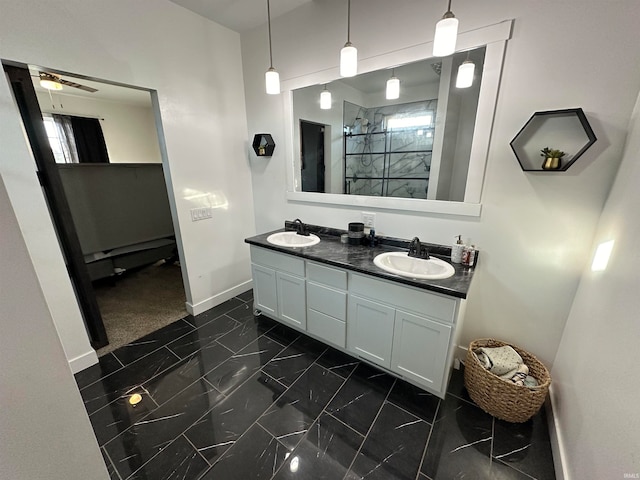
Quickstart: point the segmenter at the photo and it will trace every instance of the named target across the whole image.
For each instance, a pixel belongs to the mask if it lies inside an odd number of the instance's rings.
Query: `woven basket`
[[[479,339],[470,343],[467,353],[464,372],[465,385],[471,398],[479,406],[486,412],[495,417],[509,422],[520,423],[525,422],[538,412],[546,398],[551,380],[548,370],[535,356],[514,345],[493,339]],[[481,347],[501,347],[509,344],[522,358],[529,369],[529,374],[537,380],[539,385],[535,387],[520,386],[499,377],[485,369],[472,351]]]

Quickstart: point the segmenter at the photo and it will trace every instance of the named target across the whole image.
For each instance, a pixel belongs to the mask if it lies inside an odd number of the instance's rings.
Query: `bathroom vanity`
[[[396,239],[375,247],[347,245],[340,242],[339,231],[322,229],[314,232],[321,238],[320,243],[307,247],[288,247],[273,245],[266,240],[274,231],[244,240],[250,244],[255,310],[353,356],[380,368],[442,398],[446,391],[458,337],[462,324],[465,300],[474,271],[456,264],[454,276],[440,280],[420,280],[389,274],[375,265],[373,261],[376,255],[389,251],[401,251],[404,242]],[[448,248],[429,246],[434,255],[441,254],[445,260]]]

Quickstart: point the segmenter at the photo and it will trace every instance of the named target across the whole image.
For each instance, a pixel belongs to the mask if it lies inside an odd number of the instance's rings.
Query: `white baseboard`
[[[567,460],[565,452],[563,439],[556,414],[555,406],[554,385],[549,386],[549,394],[546,403],[546,409],[549,433],[552,451],[555,470],[557,480],[570,480],[566,463]]]
[[[69,359],[69,364],[73,374],[75,374],[99,362],[97,354],[95,350],[92,350],[70,360]]]
[[[186,309],[191,315],[197,315],[226,301],[248,290],[252,287],[252,280],[249,280],[238,285],[195,304],[192,304],[188,302],[185,303]]]
[[[455,349],[454,358],[455,358],[459,361],[463,363],[464,363],[467,354],[468,346],[464,346],[458,345],[456,351]]]

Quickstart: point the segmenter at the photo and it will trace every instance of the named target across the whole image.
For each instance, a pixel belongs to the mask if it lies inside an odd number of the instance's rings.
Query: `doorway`
[[[301,171],[302,191],[307,192],[314,192],[325,193],[325,125],[304,120],[300,120],[301,149]]]
[[[121,313],[130,314],[132,301],[145,301],[142,293],[151,289],[153,304],[163,304],[166,298],[181,297],[180,307],[171,309],[167,323],[186,316],[184,292],[174,231],[150,90],[105,82],[21,64],[2,64],[9,79],[33,154],[38,174],[92,347],[100,354],[136,339],[158,327],[158,322],[127,332],[106,329],[115,307],[129,310]],[[50,91],[41,87],[43,77],[55,83]],[[145,322],[143,314],[137,314],[135,323],[138,328]],[[146,289],[140,287],[140,282],[153,282],[157,285]],[[111,298],[110,304],[105,303],[105,290]],[[162,287],[169,284],[172,290],[171,294]],[[127,289],[124,296],[113,295]]]

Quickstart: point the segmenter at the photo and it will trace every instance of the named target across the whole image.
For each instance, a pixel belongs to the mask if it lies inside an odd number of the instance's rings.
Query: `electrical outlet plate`
[[[368,228],[375,228],[375,213],[367,212],[362,212],[361,215],[362,223],[364,223],[364,226]]]

